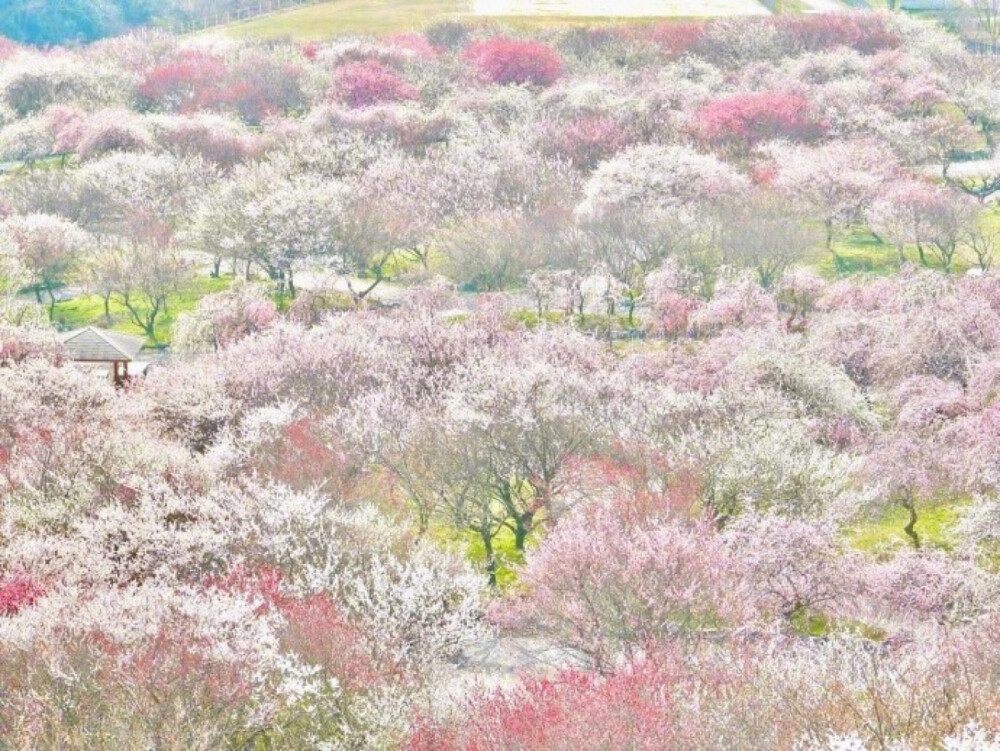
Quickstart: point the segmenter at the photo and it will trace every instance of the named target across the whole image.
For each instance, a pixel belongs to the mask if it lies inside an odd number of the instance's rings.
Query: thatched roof
[[[87,327],[63,335],[63,342],[72,360],[88,362],[113,362],[132,361],[145,344],[145,339],[93,327]]]

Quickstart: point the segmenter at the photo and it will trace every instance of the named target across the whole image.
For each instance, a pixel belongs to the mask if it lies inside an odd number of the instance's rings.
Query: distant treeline
[[[252,13],[265,4],[258,0],[0,0],[0,35],[25,44],[44,45],[85,42],[121,33],[135,27],[149,25],[175,28],[187,26],[201,19],[219,15]]]
[[[89,41],[121,32],[129,28],[147,24],[158,10],[156,6],[165,5],[154,0],[7,0],[9,6],[0,16],[0,34],[21,43],[44,45],[80,41]]]

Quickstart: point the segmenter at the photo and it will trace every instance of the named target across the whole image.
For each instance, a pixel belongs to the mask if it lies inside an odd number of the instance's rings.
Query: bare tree
[[[961,232],[961,243],[975,256],[978,268],[985,273],[992,267],[1000,248],[1000,231],[975,224]]]
[[[967,0],[968,6],[974,15],[980,29],[995,43],[1000,37],[1000,0]]]
[[[169,242],[142,243],[134,239],[118,249],[116,262],[121,273],[117,275],[114,293],[134,324],[143,330],[149,339],[156,343],[156,323],[167,309],[169,295],[175,292],[189,272],[189,267],[180,256],[176,248]]]
[[[441,233],[437,241],[446,255],[446,266],[450,277],[460,284],[469,286],[481,291],[492,292],[502,290],[521,280],[527,271],[541,260],[541,252],[530,218],[521,212],[499,211],[466,220]]]
[[[720,222],[720,243],[723,260],[728,265],[752,269],[763,287],[770,288],[777,282],[788,267],[801,259],[808,250],[821,244],[822,238],[803,223],[802,218],[788,208],[788,203],[776,195],[764,190],[756,190],[727,210],[728,221]]]

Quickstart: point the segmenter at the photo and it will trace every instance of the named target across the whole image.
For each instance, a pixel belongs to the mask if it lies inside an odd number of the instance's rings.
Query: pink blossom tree
[[[773,148],[772,155],[777,171],[773,186],[822,221],[826,231],[826,248],[832,251],[835,230],[857,223],[862,219],[864,210],[879,194],[894,171],[894,159],[878,143],[867,141],[834,141],[817,147],[797,146],[782,146]]]
[[[48,296],[49,318],[53,318],[56,301],[55,290],[67,281],[88,242],[87,234],[74,224],[60,217],[43,214],[30,214],[8,218],[0,224],[0,233],[8,238],[18,259],[29,272],[37,302],[41,304],[43,290]]]

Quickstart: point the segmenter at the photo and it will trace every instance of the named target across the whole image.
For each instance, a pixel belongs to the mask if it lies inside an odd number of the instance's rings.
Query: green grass
[[[127,311],[117,300],[113,299],[110,306],[111,316],[111,326],[105,321],[102,298],[98,295],[86,295],[56,304],[53,321],[64,328],[74,329],[92,325],[107,328],[129,334],[144,336],[144,332],[130,320]],[[159,315],[156,324],[157,344],[169,344],[173,324],[180,314],[194,309],[200,299],[209,294],[228,289],[232,282],[232,276],[223,276],[219,278],[203,277],[194,278],[185,283],[173,294],[168,297],[166,310]],[[146,346],[151,346],[154,342],[148,341]]]
[[[854,273],[868,273],[887,275],[895,272],[900,268],[896,249],[879,241],[863,228],[856,228],[834,240],[832,253],[823,248],[817,248],[810,260],[816,271],[827,278],[834,278]]]
[[[537,311],[521,309],[513,313],[514,320],[532,330],[543,324],[558,325],[568,322],[578,329],[596,335],[603,336],[608,333],[609,325],[613,332],[641,332],[642,324],[638,317],[634,316],[631,325],[626,314],[617,314],[611,318],[605,314],[586,313],[582,317],[576,314],[569,316],[562,312],[556,311],[546,311],[540,318]]]
[[[833,253],[821,247],[814,249],[805,262],[822,276],[832,279],[857,273],[862,273],[886,276],[894,274],[899,271],[901,265],[896,247],[882,242],[863,227],[856,227],[834,238]],[[976,265],[975,258],[960,248],[952,262],[952,273],[961,274]],[[981,220],[984,224],[1000,225],[1000,214],[994,209],[989,209],[983,213]],[[922,266],[916,246],[905,246],[904,257],[915,266]],[[941,270],[942,266],[930,251],[924,251],[928,268]]]
[[[524,560],[523,551],[518,551],[515,546],[513,532],[504,527],[493,540],[493,545],[498,564],[497,578],[498,586],[501,590],[510,589],[518,579],[513,567],[523,564]],[[486,553],[481,538],[470,531],[467,535],[467,543],[466,548],[469,559],[478,567],[485,570]]]
[[[911,545],[911,541],[904,531],[908,518],[908,512],[899,505],[889,509],[878,518],[858,525],[848,531],[847,538],[851,546],[860,551],[875,554],[888,553]],[[915,528],[923,546],[951,550],[957,542],[955,528],[966,502],[958,501],[933,505],[917,506],[918,518]]]
[[[486,553],[481,537],[470,530],[458,531],[444,524],[434,523],[429,530],[429,535],[446,548],[460,550],[474,566],[485,574]],[[516,567],[524,564],[524,551],[516,550],[514,534],[509,528],[503,527],[492,541],[498,564],[497,580],[500,590],[509,590],[517,584]],[[536,545],[543,531],[538,526],[526,540],[526,547],[530,548]]]
[[[880,642],[886,638],[886,633],[882,630],[857,621],[849,620],[831,620],[825,613],[802,609],[791,615],[791,625],[794,631],[800,635],[809,637],[818,638],[826,637],[835,634],[855,634],[871,641]]]
[[[340,0],[306,7],[230,25],[222,29],[229,35],[244,37],[289,37],[302,40],[318,39],[341,34],[391,34],[418,28],[433,22],[460,17],[469,11],[469,3],[462,0]]]

